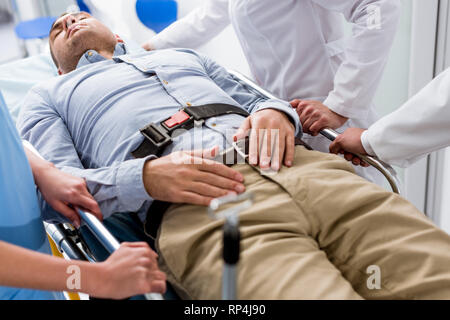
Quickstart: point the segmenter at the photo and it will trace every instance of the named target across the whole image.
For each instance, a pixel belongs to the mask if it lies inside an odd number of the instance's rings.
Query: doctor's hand
[[[151,41],[146,41],[148,42],[143,43],[141,47],[147,51],[151,51],[156,49],[153,46]]]
[[[222,197],[231,193],[235,194],[239,194],[245,191],[243,175],[237,171],[223,164],[212,160],[218,153],[218,147],[208,150],[191,151],[187,152],[179,151],[164,157],[148,161],[144,166],[143,178],[145,187],[147,192],[153,199],[163,201],[174,203],[182,203],[207,206],[215,198]]]
[[[77,207],[93,214],[101,221],[103,216],[97,202],[89,192],[85,180],[63,172],[57,169],[53,164],[46,162],[45,166],[33,167],[33,173],[35,182],[43,197],[50,206],[70,220],[76,228],[80,226],[81,220],[75,208]]]
[[[338,154],[344,154],[345,159],[352,162],[355,165],[360,165],[364,167],[370,166],[354,154],[367,155],[367,154],[362,144],[361,139],[362,133],[366,130],[358,128],[348,128],[344,133],[339,135],[330,145],[329,149],[331,153]]]
[[[296,109],[300,119],[303,128],[303,132],[310,134],[314,136],[318,135],[320,131],[327,128],[334,129],[339,128],[347,122],[348,118],[342,116],[336,113],[331,110],[325,105],[318,101],[302,100],[296,99],[291,102],[291,106]]]
[[[275,171],[280,170],[283,163],[286,167],[291,167],[293,163],[295,150],[295,128],[285,113],[274,109],[264,109],[253,114],[245,120],[234,137],[235,142],[249,135],[250,136],[249,155],[249,163],[254,166],[259,165],[262,170],[266,170],[271,169]]]

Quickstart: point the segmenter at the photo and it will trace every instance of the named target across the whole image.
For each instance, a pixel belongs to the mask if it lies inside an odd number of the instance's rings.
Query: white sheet
[[[0,66],[0,88],[14,121],[16,121],[20,108],[27,93],[33,86],[43,81],[45,81],[57,75],[57,70],[53,63],[49,54],[43,54],[5,64]]]

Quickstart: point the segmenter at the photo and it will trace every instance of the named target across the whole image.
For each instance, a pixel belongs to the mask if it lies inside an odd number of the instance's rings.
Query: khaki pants
[[[240,214],[241,239],[241,257],[238,268],[238,299],[450,299],[450,237],[436,227],[420,212],[407,201],[372,184],[355,175],[351,166],[339,157],[307,150],[302,147],[296,147],[295,167],[282,169],[280,173],[272,176],[261,176],[258,170],[245,164],[233,166],[244,174],[247,191],[255,193],[255,202],[253,206]],[[222,222],[211,220],[204,207],[189,205],[173,205],[166,213],[160,228],[157,241],[161,267],[168,275],[168,279],[183,298],[200,299],[221,299],[222,253]],[[376,279],[380,279],[381,288],[376,289]]]

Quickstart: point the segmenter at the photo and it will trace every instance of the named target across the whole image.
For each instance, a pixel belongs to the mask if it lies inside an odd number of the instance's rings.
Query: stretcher
[[[228,300],[232,300],[236,298],[237,285],[236,281],[237,267],[239,259],[239,232],[238,213],[250,205],[252,201],[252,195],[246,194],[236,197],[228,197],[214,200],[209,207],[208,212],[212,219],[224,219],[224,266],[222,292],[223,299]],[[70,225],[66,224],[54,225],[45,223],[45,226],[51,242],[55,255],[63,256],[67,259],[81,260],[95,262],[96,258],[92,254],[78,231]],[[97,218],[87,212],[79,211],[80,216],[83,222],[91,232],[107,251],[111,253],[118,249],[119,243]],[[386,178],[394,193],[401,194],[401,187],[397,175],[394,169],[376,158],[358,155],[362,159],[380,171]],[[249,89],[268,98],[277,99],[273,95],[261,88],[252,81],[238,72],[232,70],[228,70],[231,75],[238,81]],[[322,135],[332,141],[336,138],[338,134],[332,130],[327,129],[321,132]],[[236,206],[226,212],[218,212],[223,204],[238,202]],[[151,300],[160,300],[164,298],[159,294],[148,293],[145,298]],[[68,296],[72,299],[79,298],[73,294]]]

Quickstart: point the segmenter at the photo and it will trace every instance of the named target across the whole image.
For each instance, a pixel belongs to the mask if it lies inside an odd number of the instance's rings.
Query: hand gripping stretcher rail
[[[239,259],[239,221],[238,216],[239,212],[251,206],[253,199],[253,195],[247,193],[239,196],[229,196],[213,200],[208,209],[208,213],[212,219],[224,219],[223,250],[224,266],[223,273],[222,296],[224,300],[232,300],[236,299],[237,286],[236,278],[237,272],[237,266]],[[54,255],[63,256],[67,259],[74,260],[81,260],[95,262],[95,257],[93,257],[78,231],[68,224],[64,224],[54,225],[45,223],[45,227],[51,243]],[[96,217],[87,212],[79,211],[80,216],[83,222],[104,247],[107,250],[111,253],[118,249],[120,244]],[[374,167],[386,177],[394,193],[401,194],[401,189],[398,177],[394,169],[377,158],[368,156],[356,155],[363,160]],[[227,71],[238,81],[243,85],[259,94],[271,99],[277,99],[276,97],[258,86],[252,81],[238,72],[231,70]],[[326,129],[320,133],[331,141],[334,141],[338,135],[334,130]],[[149,293],[144,296],[149,300],[163,300],[160,294]],[[235,206],[226,210],[218,211],[225,205],[230,203],[239,203]],[[69,297],[77,299],[74,295],[69,295]]]

